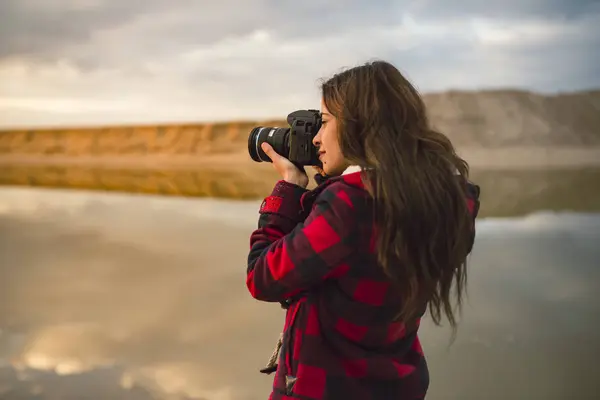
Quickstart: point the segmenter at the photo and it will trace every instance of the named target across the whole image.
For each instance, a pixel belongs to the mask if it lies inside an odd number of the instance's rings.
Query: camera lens
[[[272,162],[270,158],[265,154],[261,147],[262,142],[266,142],[271,145],[275,152],[285,157],[289,157],[289,128],[265,127],[256,127],[251,132],[248,139],[248,151],[252,159],[256,162]]]

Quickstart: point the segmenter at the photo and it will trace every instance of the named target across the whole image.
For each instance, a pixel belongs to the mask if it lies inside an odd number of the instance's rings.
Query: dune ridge
[[[450,137],[457,147],[496,149],[515,147],[600,147],[600,90],[553,95],[544,95],[523,91],[509,90],[471,92],[457,91],[424,95],[432,125]],[[242,153],[246,151],[248,135],[252,128],[259,125],[274,126],[287,126],[284,119],[260,121],[238,121],[211,123],[163,124],[150,124],[114,126],[48,128],[44,129],[10,129],[0,130],[0,158],[21,156],[22,160],[55,157],[100,157],[123,158],[140,156],[154,158],[201,157]]]
[[[248,136],[254,126],[286,126],[285,120],[263,120],[208,123],[143,124],[137,125],[0,130],[0,184],[87,189],[199,197],[258,198],[265,195],[278,177],[269,164],[252,162],[247,150]],[[433,126],[448,135],[474,172],[495,171],[493,181],[509,173],[525,170],[546,171],[564,169],[575,171],[584,167],[600,167],[600,90],[549,96],[520,91],[498,91],[464,92],[455,91],[424,96]]]

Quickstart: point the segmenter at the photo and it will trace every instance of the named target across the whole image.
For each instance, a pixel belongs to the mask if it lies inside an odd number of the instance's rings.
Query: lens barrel
[[[270,158],[265,154],[261,147],[262,142],[266,142],[271,145],[275,152],[285,157],[288,157],[289,151],[289,136],[290,128],[264,127],[256,127],[251,132],[248,138],[248,151],[252,159],[256,162],[272,162]]]

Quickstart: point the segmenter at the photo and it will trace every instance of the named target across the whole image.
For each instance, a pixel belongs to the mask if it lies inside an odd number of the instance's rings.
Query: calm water
[[[261,199],[269,193],[278,176],[269,164],[259,164],[248,161],[247,168],[228,169],[216,168],[173,169],[128,169],[70,166],[18,165],[1,165],[0,170],[0,185],[61,188],[109,191],[184,197],[204,197],[230,199]],[[471,176],[483,189],[483,201],[482,216],[520,216],[540,210],[600,212],[600,168],[580,168],[541,170],[494,170],[474,169]]]
[[[0,399],[178,399],[235,400],[266,399],[272,379],[257,372],[269,357],[283,322],[283,311],[276,305],[256,302],[249,297],[244,284],[248,235],[255,226],[259,201],[213,200],[8,187],[0,190]],[[597,186],[591,187],[595,171],[584,173],[494,174],[483,187],[487,218],[479,220],[477,242],[470,266],[469,299],[456,341],[450,346],[450,331],[425,324],[421,333],[431,370],[430,399],[595,399],[600,391],[597,362],[600,351],[600,268],[600,218]]]

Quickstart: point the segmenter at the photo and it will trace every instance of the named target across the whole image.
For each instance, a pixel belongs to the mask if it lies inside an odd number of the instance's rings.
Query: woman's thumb
[[[262,150],[264,151],[267,156],[268,156],[272,159],[277,156],[276,152],[273,149],[271,145],[265,142],[264,141],[261,145]]]

